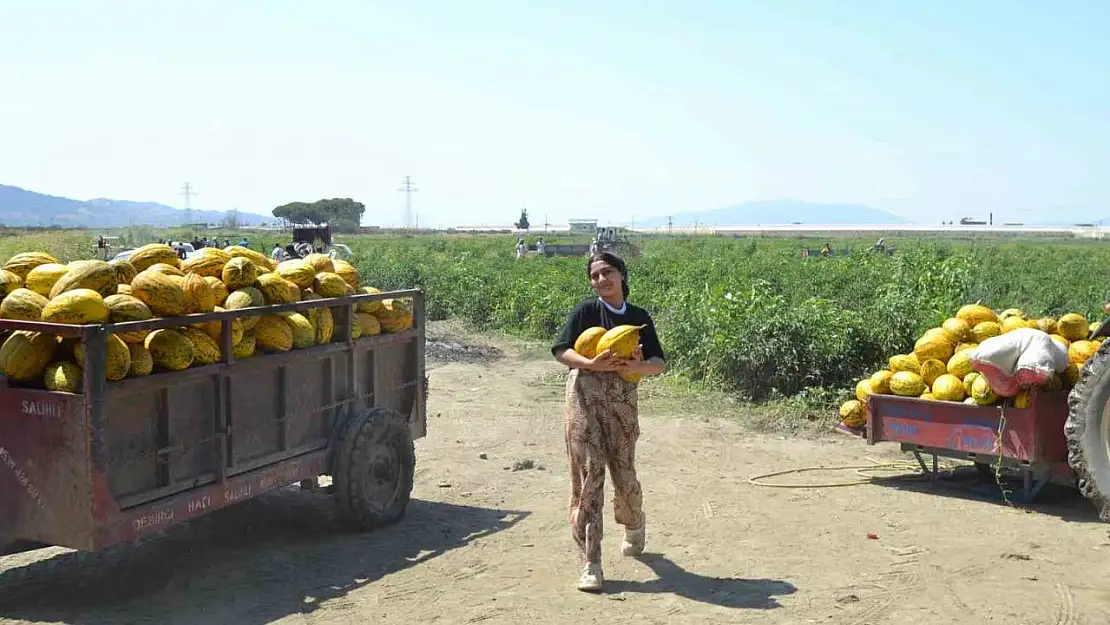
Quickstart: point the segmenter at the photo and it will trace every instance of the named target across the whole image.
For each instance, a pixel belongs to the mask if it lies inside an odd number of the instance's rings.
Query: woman
[[[622,554],[637,555],[643,551],[645,538],[645,518],[642,508],[641,487],[636,475],[634,453],[639,433],[636,384],[623,380],[618,373],[662,374],[665,369],[665,361],[652,318],[645,310],[626,301],[629,292],[627,268],[622,260],[608,251],[590,255],[586,268],[590,284],[597,297],[581,301],[571,314],[552,349],[554,358],[571,369],[566,384],[565,435],[571,477],[570,518],[573,537],[585,562],[577,587],[585,591],[599,591],[603,582],[601,559],[602,517],[605,471],[608,464],[614,487],[614,517],[625,529]],[[572,349],[582,331],[597,325],[609,329],[619,325],[643,325],[640,344],[631,359],[616,358],[608,350],[588,359]]]

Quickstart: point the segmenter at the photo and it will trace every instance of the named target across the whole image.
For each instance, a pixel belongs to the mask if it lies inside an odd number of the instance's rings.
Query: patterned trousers
[[[621,379],[616,373],[587,371],[571,369],[566,384],[565,433],[571,483],[570,503],[570,522],[575,542],[587,562],[601,563],[602,514],[606,465],[612,478],[614,490],[614,516],[617,523],[631,530],[639,529],[644,523],[641,486],[637,478],[635,466],[635,445],[640,433],[637,405],[637,386]]]

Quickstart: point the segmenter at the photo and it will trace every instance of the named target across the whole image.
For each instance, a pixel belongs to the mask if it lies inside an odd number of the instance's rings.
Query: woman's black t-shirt
[[[581,333],[588,328],[599,326],[608,329],[621,325],[646,326],[640,332],[643,359],[647,360],[653,357],[665,358],[653,321],[649,313],[642,308],[626,302],[626,308],[623,314],[614,313],[597,297],[582,301],[576,306],[563,327],[552,348],[553,354],[564,348],[573,348],[575,342]]]

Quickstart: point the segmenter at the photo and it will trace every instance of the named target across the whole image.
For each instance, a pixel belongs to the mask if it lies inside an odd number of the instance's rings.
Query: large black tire
[[[346,524],[356,529],[367,530],[391,524],[404,516],[412,490],[415,466],[415,449],[409,426],[403,417],[395,411],[379,408],[373,408],[354,415],[349,421],[337,455],[334,476],[335,500],[339,517]]]
[[[1067,439],[1069,464],[1076,475],[1078,488],[1083,495],[1094,503],[1102,520],[1110,522],[1110,416],[1106,413],[1110,405],[1110,340],[1082,368],[1079,380],[1068,396],[1069,412],[1065,427],[1065,435]]]

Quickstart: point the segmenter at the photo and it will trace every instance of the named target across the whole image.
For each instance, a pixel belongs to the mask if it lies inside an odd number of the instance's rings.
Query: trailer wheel
[[[1079,380],[1068,396],[1069,412],[1065,427],[1068,449],[1068,461],[1077,478],[1078,487],[1081,493],[1095,504],[1103,521],[1110,521],[1110,417],[1107,413],[1110,408],[1110,341],[1083,366]]]
[[[414,478],[415,458],[414,444],[408,424],[400,414],[394,411],[380,408],[372,408],[356,415],[349,420],[337,457],[334,477],[336,509],[341,520],[358,529],[367,530],[390,524],[403,517],[409,501]]]

